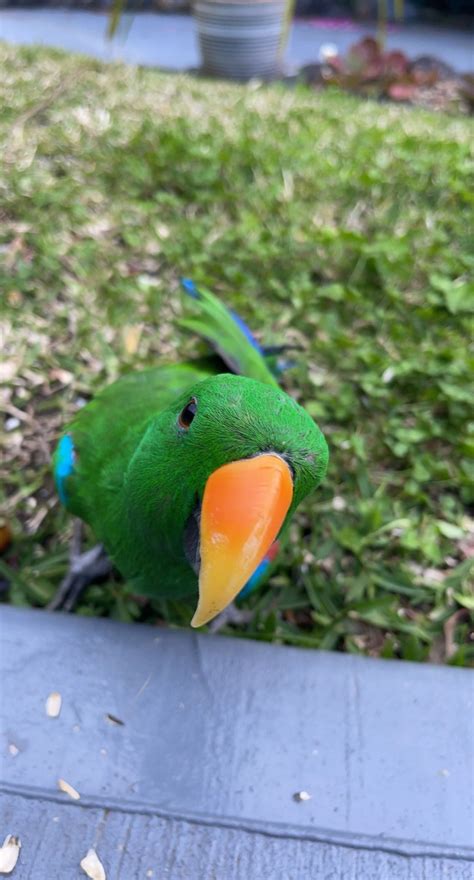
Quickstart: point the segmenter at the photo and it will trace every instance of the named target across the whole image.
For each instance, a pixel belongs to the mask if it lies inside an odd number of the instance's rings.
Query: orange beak
[[[236,461],[221,467],[212,474],[206,483],[201,510],[200,543],[201,562],[199,582],[199,600],[191,625],[197,628],[210,621],[228,605],[242,589],[268,551],[281,529],[293,497],[293,482],[289,466],[277,454],[264,454],[254,458]]]

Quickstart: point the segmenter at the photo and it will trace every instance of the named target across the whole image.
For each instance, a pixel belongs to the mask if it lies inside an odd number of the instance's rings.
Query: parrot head
[[[153,543],[158,533],[168,543],[167,551],[186,559],[198,579],[199,598],[191,625],[197,627],[209,622],[237,596],[262,560],[299,503],[321,482],[327,468],[328,450],[324,436],[308,414],[290,397],[277,387],[240,376],[222,374],[203,380],[151,420],[126,474],[130,519],[139,524],[142,536]]]

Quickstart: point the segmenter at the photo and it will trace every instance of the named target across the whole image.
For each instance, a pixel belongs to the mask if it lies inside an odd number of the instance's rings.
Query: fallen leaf
[[[62,701],[61,694],[57,692],[52,692],[48,697],[46,701],[46,713],[48,717],[55,718],[59,716],[61,709]]]
[[[445,622],[443,627],[445,640],[445,655],[448,660],[455,654],[458,648],[458,645],[455,640],[455,631],[456,627],[461,620],[470,614],[465,608],[461,608],[452,614]]]
[[[0,848],[0,874],[10,874],[14,869],[18,860],[21,846],[21,842],[20,839],[8,834]]]
[[[54,368],[49,371],[49,377],[50,379],[59,381],[64,387],[72,383],[74,376],[71,372],[61,368]]]
[[[7,382],[12,380],[16,374],[18,370],[18,363],[15,361],[5,361],[0,365],[0,382]]]
[[[413,96],[415,92],[415,85],[408,83],[394,83],[389,86],[387,91],[390,98],[395,101],[409,101]]]
[[[8,292],[7,295],[8,302],[13,308],[17,308],[21,305],[23,301],[23,297],[20,291],[13,289]]]
[[[138,324],[132,325],[123,328],[122,335],[124,348],[127,355],[134,355],[138,348],[143,328],[143,324]]]
[[[9,525],[6,521],[2,520],[0,522],[0,552],[3,552],[10,544],[12,540],[12,533],[11,529]]]
[[[91,880],[106,880],[106,874],[103,866],[97,855],[96,851],[92,848],[88,850],[88,851],[85,857],[80,861],[80,866]]]
[[[459,549],[461,553],[466,559],[470,559],[474,557],[474,534],[470,533],[465,539],[460,541],[458,545]]]
[[[69,795],[73,800],[79,800],[80,796],[79,792],[63,779],[59,779],[57,783],[59,790]]]

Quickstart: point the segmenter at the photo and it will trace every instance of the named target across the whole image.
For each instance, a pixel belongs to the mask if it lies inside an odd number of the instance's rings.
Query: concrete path
[[[120,33],[112,43],[107,40],[105,34],[107,18],[104,13],[58,10],[9,9],[0,11],[0,39],[19,44],[41,44],[87,54],[107,61],[114,60],[175,70],[180,70],[199,65],[199,54],[193,17],[184,15],[136,14],[124,17]],[[460,71],[474,70],[474,38],[473,33],[410,25],[405,27],[391,27],[388,39],[389,47],[402,49],[410,56],[433,54]],[[332,21],[315,19],[296,21],[293,27],[287,56],[290,69],[317,60],[321,46],[328,43],[335,44],[341,52],[363,35],[373,33],[373,29],[359,26],[348,20]]]
[[[155,627],[9,607],[0,605],[0,796],[1,834],[19,836],[23,846],[12,880],[80,880],[79,862],[90,847],[95,847],[110,880],[231,880],[349,880],[472,880],[474,875],[473,684],[472,670],[322,652]],[[54,690],[63,696],[59,718],[46,716],[45,699]],[[81,799],[73,799],[57,789],[60,778],[75,788]]]

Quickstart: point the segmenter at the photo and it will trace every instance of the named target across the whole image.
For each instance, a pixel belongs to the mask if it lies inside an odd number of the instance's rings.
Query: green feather
[[[70,474],[62,478],[61,488],[69,510],[89,523],[116,565],[138,593],[175,598],[198,593],[198,578],[185,555],[185,530],[196,503],[202,496],[207,479],[216,469],[229,462],[271,451],[279,453],[293,468],[294,494],[286,523],[302,499],[320,483],[327,467],[328,453],[325,438],[307,413],[290,397],[279,389],[261,354],[250,343],[225,308],[208,292],[193,304],[202,313],[185,323],[215,344],[217,334],[221,356],[245,366],[246,377],[222,372],[212,357],[175,365],[166,365],[128,374],[108,387],[80,411],[66,430],[75,448]],[[197,401],[197,413],[188,431],[180,428],[177,418],[192,396]],[[53,464],[57,472],[61,457],[57,450]]]
[[[184,318],[179,322],[182,327],[206,339],[232,371],[271,385],[279,386],[277,381],[261,353],[251,344],[229,312],[225,305],[207,289],[200,287],[198,295],[187,302],[188,307],[196,310],[197,314]]]

